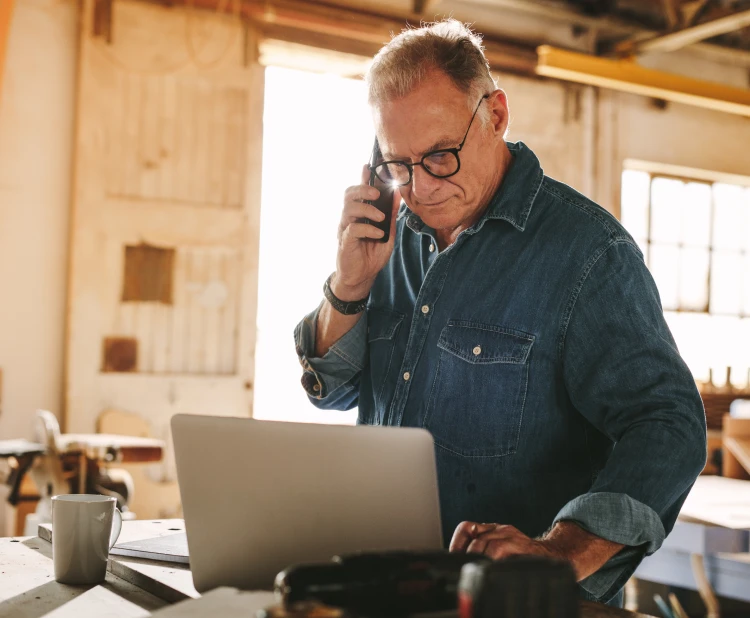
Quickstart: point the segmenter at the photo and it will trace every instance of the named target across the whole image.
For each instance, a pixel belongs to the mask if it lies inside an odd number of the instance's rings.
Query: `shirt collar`
[[[506,173],[500,187],[491,200],[486,213],[486,219],[505,219],[520,231],[524,231],[531,210],[542,184],[544,174],[537,157],[524,143],[519,141],[515,143],[508,142],[507,145],[513,157],[513,161]]]
[[[487,219],[501,219],[507,221],[520,231],[524,230],[533,205],[542,183],[543,177],[543,172],[537,156],[521,141],[515,143],[505,142],[513,157],[513,161],[506,173],[500,187],[491,200],[485,213],[476,226],[477,231]],[[425,225],[418,216],[410,211],[404,202],[402,204],[396,220],[406,217],[406,223],[409,228],[418,233],[424,231]]]

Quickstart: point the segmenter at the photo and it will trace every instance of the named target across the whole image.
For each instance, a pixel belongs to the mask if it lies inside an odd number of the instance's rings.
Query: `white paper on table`
[[[739,480],[715,476],[699,476],[693,488],[687,498],[680,512],[680,517],[688,517],[711,524],[733,529],[750,529],[750,481]]]

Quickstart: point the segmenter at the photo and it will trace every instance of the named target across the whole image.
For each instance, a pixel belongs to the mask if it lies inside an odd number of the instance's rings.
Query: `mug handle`
[[[118,540],[121,530],[122,526],[122,517],[121,513],[119,509],[115,507],[113,516],[112,531],[110,536],[109,547],[110,551]]]

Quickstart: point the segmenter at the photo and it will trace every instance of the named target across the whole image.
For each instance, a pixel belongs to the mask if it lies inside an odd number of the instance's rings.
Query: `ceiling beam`
[[[399,33],[408,23],[419,24],[420,16],[413,15],[407,19],[390,17],[358,9],[335,6],[301,0],[243,0],[241,7],[243,17],[254,23],[263,31],[272,31],[272,37],[300,42],[299,35],[304,33],[304,38],[315,38],[321,47],[349,53],[355,53],[367,50],[370,57],[390,40],[393,33]],[[486,34],[484,38],[485,54],[491,67],[497,71],[534,76],[537,58],[534,47],[507,41],[500,37]],[[189,4],[196,8],[215,10],[222,5],[226,6],[226,0],[190,0]],[[185,0],[172,0],[173,5],[186,4]]]
[[[630,39],[616,44],[613,51],[618,55],[631,55],[650,52],[671,52],[707,39],[724,34],[750,26],[750,9],[740,11],[715,19],[669,33],[643,40],[638,41]]]
[[[679,14],[677,9],[676,0],[662,0],[663,11],[670,31],[676,29],[680,24]]]
[[[2,92],[4,70],[7,60],[6,54],[10,33],[10,29],[15,0],[2,0],[0,3],[0,95]]]
[[[607,27],[623,32],[632,32],[635,28],[608,17],[594,17],[577,11],[573,8],[551,0],[538,0],[534,1],[524,0],[467,0],[463,4],[476,4],[488,6],[497,9],[509,9],[524,14],[551,19],[593,28]]]
[[[689,0],[682,3],[679,8],[682,18],[682,22],[684,26],[692,26],[697,20],[708,6],[714,0]]]
[[[592,17],[581,13],[550,0],[461,0],[461,7],[469,7],[479,5],[496,9],[509,9],[519,13],[559,21],[573,25],[584,26],[596,31],[599,35],[600,46],[603,52],[608,52],[625,37],[635,40],[641,40],[663,34],[659,32],[614,16]],[[740,63],[744,66],[750,67],[750,52],[711,43],[696,43],[691,49],[715,61],[722,62]]]
[[[431,18],[430,12],[434,10],[435,6],[441,1],[439,0],[413,0],[413,12],[418,15],[422,15],[428,18]]]
[[[697,106],[713,110],[741,115],[750,117],[750,89],[745,89],[645,68],[630,60],[607,59],[591,55],[568,51],[548,46],[542,46],[537,49],[539,58],[537,69],[539,75],[670,101]]]

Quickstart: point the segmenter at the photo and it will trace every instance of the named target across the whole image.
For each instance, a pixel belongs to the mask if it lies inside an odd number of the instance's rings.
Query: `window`
[[[750,188],[744,184],[667,175],[636,169],[626,169],[622,175],[621,221],[638,243],[658,287],[665,315],[682,354],[698,381],[716,386],[748,387],[750,379]]]

